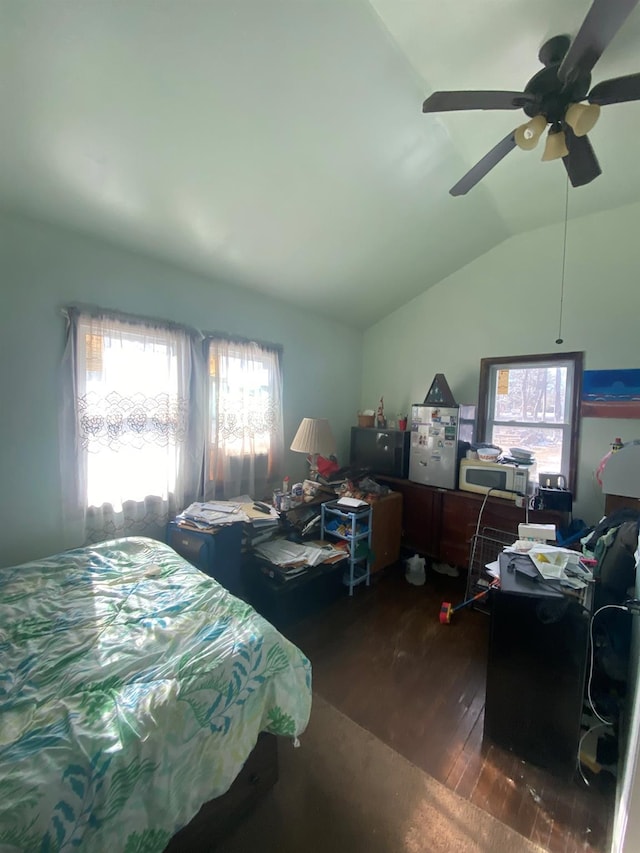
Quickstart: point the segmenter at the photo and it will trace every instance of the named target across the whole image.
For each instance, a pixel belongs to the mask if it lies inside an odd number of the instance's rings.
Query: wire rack
[[[514,540],[514,533],[485,526],[481,531],[473,536],[470,545],[469,567],[467,581],[466,600],[478,593],[487,589],[494,578],[486,570],[486,565],[498,559],[498,555],[502,552],[505,546],[513,544]],[[473,604],[474,608],[489,613],[488,599],[484,598]]]

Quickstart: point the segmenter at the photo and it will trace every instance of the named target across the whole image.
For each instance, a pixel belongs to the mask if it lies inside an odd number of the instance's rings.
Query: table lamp
[[[310,477],[314,480],[317,476],[317,461],[318,455],[329,456],[336,453],[336,447],[335,442],[328,419],[324,418],[303,418],[290,447],[292,451],[306,453],[310,468]]]

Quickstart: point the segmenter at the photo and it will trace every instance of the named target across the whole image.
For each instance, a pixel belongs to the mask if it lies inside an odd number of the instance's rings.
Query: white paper
[[[580,560],[581,556],[578,552],[562,547],[528,541],[522,542],[518,540],[512,545],[504,548],[504,552],[526,553],[531,559],[536,568],[544,579],[553,580],[559,580],[561,584],[574,589],[581,589],[593,580],[593,573],[587,568],[581,565]],[[523,545],[531,546],[523,551]]]
[[[350,497],[342,497],[337,500],[337,505],[352,508],[357,508],[367,506],[367,502],[362,500]]]
[[[329,545],[321,547],[314,545],[305,545],[292,542],[281,538],[260,544],[254,548],[257,553],[275,565],[286,566],[293,563],[304,563],[309,566],[315,566],[332,556],[343,552]]]
[[[540,544],[536,544],[529,552],[529,556],[544,579],[559,579],[564,577],[564,570],[568,562],[568,556],[565,550],[551,546],[547,546]]]
[[[179,514],[177,518],[191,521],[196,523],[200,526],[215,526],[244,521],[248,521],[248,516],[240,510],[239,505],[233,503],[231,510],[227,509],[211,509],[219,504],[211,504],[198,502],[194,502]]]
[[[217,512],[230,513],[237,512],[240,508],[239,504],[230,502],[206,502],[201,504],[203,510],[211,512]]]
[[[493,577],[499,579],[500,577],[499,561],[497,560],[492,562],[485,565],[485,569],[488,574]]]

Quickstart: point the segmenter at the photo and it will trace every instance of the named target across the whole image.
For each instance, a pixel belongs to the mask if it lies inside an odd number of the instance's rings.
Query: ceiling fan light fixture
[[[569,152],[566,144],[565,133],[561,130],[554,131],[550,130],[547,136],[545,147],[542,157],[542,161],[549,161],[561,158],[567,156]]]
[[[587,134],[595,125],[598,120],[600,113],[600,106],[596,104],[571,103],[566,112],[565,119],[567,123],[572,129],[575,135],[579,137]]]
[[[516,145],[524,150],[531,150],[536,147],[540,137],[547,125],[547,121],[543,115],[537,115],[527,122],[517,128],[514,134]]]

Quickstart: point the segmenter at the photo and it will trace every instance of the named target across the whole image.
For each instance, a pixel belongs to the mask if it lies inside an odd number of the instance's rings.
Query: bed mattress
[[[294,739],[307,727],[311,704],[311,667],[304,654],[250,607],[160,542],[138,536],[74,550],[0,571],[0,850],[21,850],[162,851],[173,834],[196,814],[202,804],[228,790],[263,730]]]

